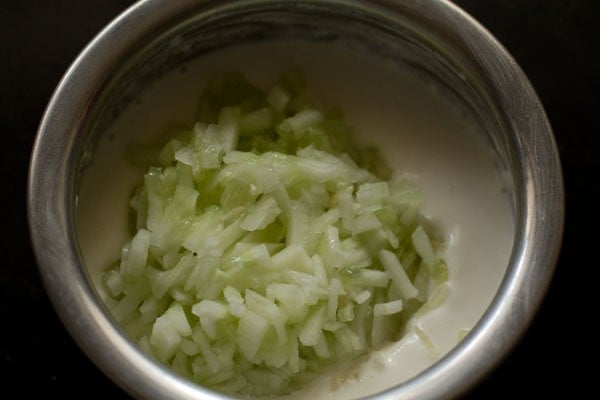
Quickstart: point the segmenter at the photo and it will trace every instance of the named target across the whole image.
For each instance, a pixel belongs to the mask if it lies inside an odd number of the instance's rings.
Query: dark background
[[[553,397],[559,392],[565,392],[569,398],[600,398],[598,361],[599,331],[590,325],[597,324],[599,281],[597,247],[599,184],[596,178],[600,164],[598,152],[600,86],[598,76],[600,69],[599,32],[600,0],[461,0],[456,2],[486,26],[512,54],[528,76],[544,104],[554,130],[562,160],[566,187],[566,223],[563,247],[555,277],[539,313],[522,341],[497,369],[469,395],[468,399]],[[31,248],[26,216],[26,180],[31,148],[42,113],[61,76],[77,54],[104,25],[133,2],[121,0],[0,0],[0,133],[4,146],[0,160],[0,211],[3,218],[0,271],[0,398],[79,397],[81,388],[95,395],[117,399],[128,398],[87,359],[67,334],[51,306],[40,281]]]

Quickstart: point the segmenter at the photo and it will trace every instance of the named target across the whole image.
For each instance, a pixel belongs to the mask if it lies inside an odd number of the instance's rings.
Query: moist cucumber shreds
[[[136,226],[130,240],[123,245],[120,261],[106,271],[104,281],[112,314],[144,351],[189,379],[220,392],[242,396],[269,396],[293,391],[325,369],[357,360],[388,342],[400,339],[405,324],[415,313],[433,307],[426,302],[437,286],[446,280],[447,272],[436,241],[430,240],[419,212],[421,194],[410,182],[390,179],[392,173],[374,149],[355,144],[352,130],[338,110],[324,110],[306,102],[303,74],[291,69],[269,91],[261,91],[238,73],[226,73],[208,82],[201,97],[199,119],[192,128],[177,133],[164,144],[131,201]]]

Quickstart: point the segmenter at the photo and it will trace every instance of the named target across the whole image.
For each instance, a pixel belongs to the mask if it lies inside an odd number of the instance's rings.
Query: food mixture
[[[273,43],[231,49],[211,55],[210,61],[193,62],[156,83],[116,121],[97,149],[94,162],[86,173],[79,199],[80,242],[88,268],[113,315],[146,352],[194,381],[225,393],[259,395],[282,394],[302,388],[295,396],[317,393],[343,398],[346,390],[354,396],[387,388],[419,372],[453,347],[476,322],[498,286],[508,259],[513,231],[510,205],[492,159],[469,116],[447,102],[434,87],[394,65],[341,48],[332,51],[313,43]],[[265,64],[265,54],[277,54],[294,45],[294,59]],[[228,74],[238,59],[251,60]],[[110,194],[99,182],[111,182]],[[314,53],[321,55],[317,66]]]

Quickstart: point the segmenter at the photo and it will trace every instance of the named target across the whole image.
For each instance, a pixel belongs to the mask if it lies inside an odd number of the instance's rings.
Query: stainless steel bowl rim
[[[40,124],[31,157],[28,187],[28,213],[31,236],[40,273],[51,300],[65,326],[85,353],[115,382],[135,397],[149,399],[220,399],[224,396],[200,388],[145,357],[121,332],[100,304],[83,269],[78,253],[72,215],[75,195],[69,172],[76,157],[71,151],[79,130],[99,90],[98,83],[104,80],[114,64],[124,57],[143,38],[189,10],[209,10],[225,5],[222,1],[170,0],[145,0],[135,4],[114,20],[84,49],[65,74],[52,97]],[[367,2],[335,0],[330,1],[312,0],[312,3],[338,3],[345,6],[378,8],[393,15],[400,7],[426,19],[428,23],[445,32],[451,32],[465,51],[474,56],[492,86],[499,108],[509,117],[510,129],[516,133],[520,164],[519,179],[522,189],[521,223],[517,228],[517,242],[511,260],[511,265],[499,291],[483,318],[461,344],[433,366],[407,382],[377,395],[377,399],[429,399],[452,398],[463,394],[490,372],[517,343],[532,321],[551,282],[562,240],[564,212],[563,183],[559,157],[551,128],[541,103],[527,78],[510,55],[487,30],[456,6],[444,0],[434,2],[378,0]],[[271,0],[249,0],[225,4],[267,3]]]

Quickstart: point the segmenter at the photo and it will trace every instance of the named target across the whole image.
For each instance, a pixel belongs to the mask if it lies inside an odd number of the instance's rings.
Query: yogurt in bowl
[[[119,257],[122,244],[128,240],[129,201],[134,187],[140,183],[145,170],[127,164],[123,154],[129,144],[149,144],[174,126],[194,124],[200,90],[211,75],[226,68],[239,70],[258,85],[267,88],[285,67],[299,67],[305,74],[312,100],[340,108],[364,145],[375,145],[394,172],[412,181],[423,193],[422,212],[438,235],[445,239],[444,259],[448,268],[447,295],[438,307],[410,321],[400,341],[376,349],[344,380],[336,370],[312,381],[291,397],[348,398],[364,397],[425,398],[453,397],[467,390],[499,361],[520,337],[538,306],[550,278],[562,227],[561,177],[551,132],[537,98],[520,70],[488,33],[449,3],[391,2],[364,3],[316,1],[297,2],[246,1],[216,5],[188,0],[174,4],[153,0],[135,5],[98,36],[74,64],[61,83],[41,125],[33,155],[30,182],[30,219],[41,271],[57,310],[84,351],[112,378],[136,398],[224,398],[219,394],[193,383],[145,355],[105,308],[102,272]],[[50,199],[41,203],[41,192]]]
[[[503,179],[493,154],[480,131],[482,129],[467,110],[451,102],[442,89],[409,69],[338,45],[297,41],[274,41],[219,50],[189,62],[152,84],[114,121],[95,148],[93,158],[82,179],[82,189],[79,193],[77,218],[82,255],[98,291],[103,292],[101,273],[119,257],[122,245],[127,239],[132,188],[141,181],[144,172],[127,161],[126,152],[131,144],[151,144],[171,126],[192,126],[198,110],[198,95],[207,77],[241,64],[240,70],[253,82],[259,82],[265,87],[291,65],[304,71],[311,96],[324,103],[338,106],[365,146],[376,146],[396,174],[407,175],[423,193],[424,201],[422,212],[436,227],[440,236],[447,239],[445,258],[449,271],[448,294],[442,305],[412,322],[411,328],[400,341],[376,350],[358,370],[357,376],[334,390],[336,373],[312,385],[307,391],[294,396],[317,395],[321,398],[345,398],[361,395],[371,395],[418,374],[453,348],[481,317],[497,290],[508,265],[514,239],[514,211],[509,197],[510,183]]]

